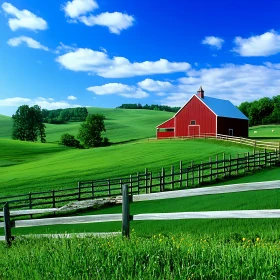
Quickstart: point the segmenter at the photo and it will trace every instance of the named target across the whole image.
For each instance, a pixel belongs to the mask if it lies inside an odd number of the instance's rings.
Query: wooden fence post
[[[130,175],[130,188],[131,196],[133,193],[133,186],[132,175]]]
[[[193,161],[191,161],[191,165],[192,179],[192,186],[194,186],[194,174]]]
[[[226,174],[225,164],[225,153],[223,153],[223,162],[222,160],[223,164],[223,172],[225,178],[226,176],[225,172]]]
[[[11,224],[10,215],[9,204],[7,201],[4,205],[3,209],[4,219],[4,223],[5,239],[7,245],[10,246],[11,244],[12,239],[11,230]]]
[[[174,189],[174,165],[171,165],[171,187],[173,191]]]
[[[52,205],[54,209],[56,207],[55,198],[55,190],[52,190]]]
[[[200,169],[201,165],[202,164],[198,164],[198,185],[200,185],[201,175]]]
[[[153,180],[152,175],[152,171],[150,171],[150,178],[149,189],[149,193],[152,193],[152,188]]]
[[[148,192],[148,170],[149,169],[145,168],[145,185],[146,195]]]
[[[122,236],[128,238],[129,238],[130,234],[130,213],[128,188],[128,187],[126,184],[122,186]]]
[[[212,182],[212,157],[209,157],[209,161],[210,173],[210,182]]]
[[[264,150],[265,154],[265,167],[267,167],[267,154],[266,149]]]
[[[94,198],[94,185],[93,180],[91,184],[92,192],[92,198]]]
[[[81,197],[81,184],[82,183],[78,182],[78,201],[80,201]]]
[[[237,161],[236,166],[236,175],[238,175],[239,167],[239,154],[237,154],[236,161]]]
[[[251,171],[250,170],[250,164],[249,160],[250,154],[251,153],[247,152],[247,172]]]
[[[164,168],[162,168],[161,177],[160,191],[163,192],[164,191],[165,181],[165,172]]]
[[[230,178],[231,174],[232,160],[231,155],[229,155],[229,167],[228,165],[229,169],[229,174],[228,174]]]
[[[216,179],[218,179],[218,175],[219,171],[218,173],[219,169],[218,166],[219,168],[218,163],[218,155],[216,155]]]
[[[32,209],[32,192],[29,192],[29,196],[28,194],[29,200],[29,209]],[[30,214],[30,218],[32,218],[32,214]]]
[[[278,154],[278,160],[280,163],[280,143],[279,141]]]
[[[137,172],[137,191],[139,195],[140,193],[140,181],[139,172]]]
[[[179,179],[180,183],[180,187],[182,187],[182,161],[180,161],[180,168],[179,166],[180,170],[180,178]]]
[[[201,171],[201,177],[200,182],[203,183],[203,178],[204,174],[203,170],[204,172],[204,165],[202,161],[201,162],[201,169],[200,167]]]
[[[107,179],[108,191],[108,195],[110,198],[111,194],[111,184],[110,179]]]

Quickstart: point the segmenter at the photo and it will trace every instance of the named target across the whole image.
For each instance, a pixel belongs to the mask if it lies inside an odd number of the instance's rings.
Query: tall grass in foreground
[[[247,239],[246,236],[230,240],[220,239],[213,236],[202,236],[185,234],[165,236],[160,234],[147,238],[141,238],[133,234],[130,240],[124,240],[120,237],[103,238],[65,239],[25,239],[14,242],[12,248],[7,248],[4,244],[0,245],[1,264],[0,269],[0,279],[7,279],[142,279],[278,279],[280,275],[280,241],[271,239],[263,240],[257,236],[252,239]]]

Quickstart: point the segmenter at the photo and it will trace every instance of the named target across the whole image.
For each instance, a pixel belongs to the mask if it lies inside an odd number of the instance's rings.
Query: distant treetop
[[[175,112],[179,111],[180,107],[172,107],[165,105],[154,105],[156,104],[149,105],[147,104],[143,106],[140,104],[123,104],[120,106],[116,108],[129,109],[142,109],[151,110],[164,111],[177,113]]]
[[[68,122],[80,122],[85,121],[86,118],[88,114],[86,107],[78,107],[76,108],[59,109],[53,110],[48,110],[44,109],[42,110],[43,118],[43,122],[45,123],[58,124],[62,124]]]

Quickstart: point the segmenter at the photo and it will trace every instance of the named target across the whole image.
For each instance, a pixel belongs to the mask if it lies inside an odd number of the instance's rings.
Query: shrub
[[[75,137],[74,136],[67,133],[66,133],[61,136],[61,144],[69,147],[82,148],[82,147],[79,141],[75,139]]]

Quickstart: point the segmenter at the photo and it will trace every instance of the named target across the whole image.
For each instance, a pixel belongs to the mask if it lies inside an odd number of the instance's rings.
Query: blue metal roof
[[[210,97],[206,96],[205,95],[203,99],[200,98],[200,100],[212,110],[217,116],[231,118],[241,119],[248,120],[248,118],[235,106],[229,101]]]

